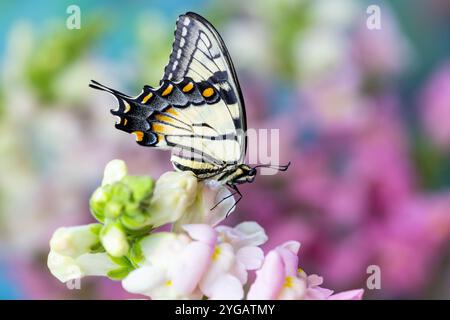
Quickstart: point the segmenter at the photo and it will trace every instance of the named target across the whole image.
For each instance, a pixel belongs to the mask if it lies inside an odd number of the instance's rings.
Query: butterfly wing
[[[244,101],[234,67],[230,56],[222,38],[215,28],[205,19],[197,14],[189,12],[178,18],[176,25],[174,42],[168,65],[165,68],[163,80],[180,81],[186,77],[190,77],[195,81],[207,81],[213,84],[217,89],[223,101],[225,108],[216,113],[216,119],[230,117],[233,122],[233,127],[238,136],[240,147],[240,157],[239,162],[243,162],[246,151],[246,140],[245,133],[247,128]]]
[[[206,20],[193,13],[188,13],[178,18],[172,53],[159,87],[155,88],[146,85],[140,94],[134,98],[94,81],[89,86],[112,93],[119,101],[119,108],[110,112],[119,117],[116,128],[126,132],[135,134],[138,144],[172,150],[172,161],[176,169],[193,171],[198,177],[207,178],[218,175],[227,168],[242,162],[245,155],[246,144],[245,137],[245,114],[242,96],[233,66],[225,45],[217,32]]]

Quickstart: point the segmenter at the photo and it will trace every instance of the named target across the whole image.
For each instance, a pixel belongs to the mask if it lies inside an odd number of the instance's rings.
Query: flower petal
[[[308,288],[306,294],[304,298],[306,300],[324,300],[329,299],[329,298],[333,293],[334,291],[332,290],[320,287],[311,287],[313,288]]]
[[[268,238],[264,230],[258,223],[251,221],[247,221],[241,223],[237,225],[234,229],[242,235],[241,238],[240,246],[258,246],[264,244],[268,239]]]
[[[103,179],[101,185],[103,186],[117,182],[127,175],[127,167],[124,161],[119,159],[115,159],[113,160],[112,160],[105,166]]]
[[[307,287],[306,283],[303,279],[296,277],[289,277],[289,285],[285,285],[281,291],[278,297],[279,300],[303,300],[305,296]]]
[[[126,278],[122,280],[122,285],[125,290],[132,293],[137,293],[146,295],[151,297],[151,290],[159,286],[164,283],[165,279],[163,271],[157,268],[150,266],[144,266],[130,272]]]
[[[196,177],[189,171],[185,171],[183,172],[167,172],[160,177],[156,182],[152,198],[152,207],[151,222],[154,227],[157,227],[169,223],[174,222],[183,217],[183,216],[191,205],[197,200],[198,184]]]
[[[76,263],[74,259],[68,256],[65,256],[53,251],[51,251],[48,256],[47,264],[50,271],[56,278],[62,282],[66,282],[66,281],[74,279],[78,279],[84,276],[84,275],[81,269]]]
[[[297,255],[301,245],[300,242],[296,241],[288,241],[279,246],[285,248],[292,252],[293,254]]]
[[[249,291],[246,299],[255,300],[259,300],[276,299],[283,285],[284,279],[285,278],[283,261],[281,257],[276,250],[271,250],[267,255],[264,261],[262,268],[256,272],[256,278]]]
[[[215,227],[218,224],[223,220],[235,210],[235,198],[231,194],[228,188],[222,186],[218,188],[212,187],[212,189],[209,185],[205,185],[203,189],[204,199],[204,203],[205,209],[208,209],[207,213],[203,222]],[[211,211],[210,209],[214,207]]]
[[[243,264],[238,261],[236,261],[230,270],[230,274],[234,276],[243,284],[247,283],[248,278],[248,274],[246,268]]]
[[[285,247],[281,246],[275,249],[279,254],[282,258],[286,276],[297,276],[298,264],[298,256],[291,250]]]
[[[261,266],[264,259],[264,254],[261,248],[254,246],[247,246],[238,250],[236,254],[236,258],[239,262],[243,264],[247,270],[252,270],[259,269]]]
[[[212,262],[209,267],[207,271],[204,275],[199,285],[201,290],[203,291],[206,296],[211,296],[211,289],[214,282],[222,275],[229,272],[233,265],[235,261],[234,251],[232,246],[227,243],[223,243],[215,247],[214,252],[212,258]]]
[[[210,245],[214,245],[217,239],[217,234],[215,230],[213,228],[206,224],[188,224],[190,225],[185,225],[182,227],[188,234],[192,239],[200,241]]]
[[[87,225],[78,226],[72,227],[62,227],[57,229],[52,236],[50,243],[50,249],[63,255],[75,258],[80,255],[89,252],[90,248],[94,245],[99,241],[98,235],[95,231],[95,229],[99,229],[102,226],[99,224],[89,224]]]
[[[307,282],[309,287],[311,287],[320,286],[323,282],[323,277],[318,276],[318,275],[313,274],[308,276],[307,277]]]
[[[331,300],[362,300],[363,294],[364,294],[364,290],[362,289],[356,289],[354,290],[346,291],[332,295],[327,299]]]
[[[173,286],[180,294],[187,295],[193,292],[207,269],[211,261],[211,256],[213,251],[213,247],[201,242],[195,241],[186,246],[171,277],[173,281]]]
[[[243,298],[244,294],[243,288],[241,282],[235,277],[229,274],[225,274],[216,279],[216,280],[212,285],[210,289],[210,294],[208,297],[212,300],[240,300]]]

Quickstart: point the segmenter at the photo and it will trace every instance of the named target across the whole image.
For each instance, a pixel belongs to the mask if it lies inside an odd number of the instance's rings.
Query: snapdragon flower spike
[[[132,293],[145,295],[154,299],[361,299],[363,290],[355,290],[333,295],[333,291],[320,287],[323,281],[321,277],[314,275],[309,276],[297,267],[300,244],[295,241],[289,241],[269,252],[266,256],[260,247],[268,238],[263,228],[255,222],[242,222],[233,228],[228,226],[216,226],[234,206],[234,200],[224,201],[210,213],[210,206],[220,198],[229,195],[230,191],[223,187],[210,185],[198,181],[190,172],[169,172],[162,175],[155,184],[150,177],[129,176],[124,161],[114,160],[106,166],[102,185],[95,191],[90,200],[92,214],[100,223],[83,226],[57,229],[51,240],[48,266],[53,275],[63,282],[85,276],[98,275],[121,281],[124,289]],[[256,279],[247,294],[245,289],[249,278],[249,272],[256,270]],[[173,223],[172,232],[154,232],[153,228]]]

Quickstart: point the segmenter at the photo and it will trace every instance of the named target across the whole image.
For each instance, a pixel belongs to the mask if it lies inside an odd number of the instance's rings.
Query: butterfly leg
[[[237,204],[242,198],[243,197],[236,185],[232,184],[228,185],[227,183],[227,186],[231,188],[234,192],[227,196],[222,199],[209,210],[214,210],[217,206],[227,199],[237,194],[239,195],[239,197],[238,199],[228,211],[226,215],[227,218],[233,208],[235,208]]]
[[[229,195],[223,198],[210,209],[210,210],[214,210],[217,206],[227,199],[235,195],[236,194],[238,193],[236,192],[234,192]]]
[[[237,186],[234,184],[229,184],[231,185],[227,185],[235,191],[233,194],[233,195],[238,193],[239,197],[235,202],[233,205],[228,211],[226,215],[227,218],[228,216],[231,212],[237,205],[238,203],[243,197]]]

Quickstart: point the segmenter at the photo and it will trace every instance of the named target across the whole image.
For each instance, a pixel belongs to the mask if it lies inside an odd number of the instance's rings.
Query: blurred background
[[[324,275],[325,287],[339,290],[366,287],[367,267],[375,264],[381,268],[381,290],[366,290],[366,298],[415,298],[450,299],[450,0],[418,1],[287,0],[275,1],[132,1],[126,4],[118,1],[80,1],[0,2],[0,299],[126,298],[120,284],[106,279],[84,278],[80,290],[71,290],[51,276],[46,266],[49,238],[57,227],[91,222],[88,204],[89,196],[100,183],[104,166],[110,159],[119,158],[126,160],[132,174],[143,174],[155,177],[170,169],[169,154],[138,146],[132,137],[115,130],[109,109],[116,104],[113,98],[88,88],[89,79],[94,79],[132,95],[138,94],[144,84],[157,85],[169,56],[177,16],[187,11],[198,12],[212,22],[223,36],[236,66],[246,103],[249,128],[280,128],[280,161],[293,163],[288,172],[270,176],[259,176],[254,184],[242,186],[244,197],[236,211],[226,222],[230,224],[251,219],[263,224],[270,239],[264,249],[269,249],[285,240],[301,240],[300,263],[305,272]],[[381,30],[368,30],[366,9],[373,3],[381,8]],[[81,29],[66,28],[67,6],[77,4],[81,11]]]

